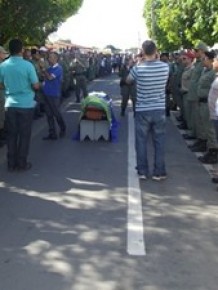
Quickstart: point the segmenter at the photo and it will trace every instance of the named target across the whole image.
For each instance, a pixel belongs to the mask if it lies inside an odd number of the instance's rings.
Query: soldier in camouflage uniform
[[[189,51],[185,53],[184,53],[182,57],[183,64],[184,66],[184,70],[182,75],[181,84],[181,93],[183,105],[183,121],[188,128],[190,130],[191,130],[191,126],[188,114],[189,114],[189,104],[187,100],[187,96],[190,84],[190,82],[192,74],[193,66],[193,62],[195,58],[195,54],[193,52]],[[186,139],[191,140],[196,138],[192,138],[194,137],[187,134],[183,134],[183,137]]]
[[[201,125],[201,129],[202,135],[207,141],[207,146],[208,152],[203,156],[199,157],[199,159],[202,163],[209,164],[213,164],[217,163],[218,159],[218,146],[214,127],[211,121],[209,116],[208,99],[209,92],[212,84],[215,78],[215,72],[213,69],[213,61],[216,54],[212,51],[210,52],[205,52],[205,56],[203,60],[204,69],[198,83],[197,93],[199,101],[199,122]]]
[[[42,71],[42,67],[44,67],[45,63],[44,64],[44,59],[41,58],[41,55],[40,55],[38,50],[33,48],[34,49],[31,49],[32,60],[31,61],[33,64],[36,70],[39,81],[41,85],[40,88],[42,85],[42,81],[43,83],[44,79]],[[36,96],[35,98],[37,103],[35,108],[34,117],[36,119],[42,117],[43,105],[43,95],[40,89],[39,91],[35,92]]]
[[[207,140],[205,140],[203,134],[202,135],[201,125],[199,119],[199,98],[197,94],[198,83],[200,79],[202,72],[204,68],[203,64],[202,59],[205,55],[205,51],[209,50],[208,49],[206,45],[202,42],[200,42],[196,47],[195,49],[196,59],[192,73],[187,98],[189,110],[188,117],[189,118],[188,123],[190,124],[191,128],[191,136],[192,136],[198,139],[192,146],[190,146],[191,150],[195,152],[202,152],[206,151],[206,146]]]
[[[67,98],[69,96],[70,82],[70,65],[69,56],[67,54],[63,53],[60,57],[60,58],[59,62],[63,69],[63,73],[62,88],[62,96],[63,98]]]
[[[4,90],[0,89],[0,147],[4,146],[6,142],[5,137],[4,125],[5,119],[5,108],[4,110],[5,99]],[[0,64],[2,63],[7,56],[8,53],[6,51],[1,45],[0,48]]]
[[[120,82],[120,93],[122,97],[121,104],[121,116],[125,116],[125,112],[128,104],[128,100],[131,99],[133,107],[133,112],[135,112],[136,94],[136,87],[134,83],[130,84],[128,84],[126,83],[126,79],[129,74],[130,70],[133,66],[134,65],[133,60],[127,60],[125,64],[122,65],[119,72]]]
[[[72,68],[72,72],[74,79],[75,86],[76,102],[79,103],[80,103],[80,99],[81,93],[82,91],[83,97],[83,98],[87,97],[88,94],[87,89],[86,69],[86,66],[77,58],[75,58],[72,65],[71,70]]]

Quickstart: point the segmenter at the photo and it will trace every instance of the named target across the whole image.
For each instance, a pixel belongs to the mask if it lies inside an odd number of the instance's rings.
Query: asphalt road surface
[[[47,134],[47,124],[44,118],[34,121],[30,157],[33,167],[30,171],[21,173],[10,173],[6,171],[5,148],[0,150],[0,168],[1,172],[0,191],[0,290],[218,290],[218,193],[215,186],[211,183],[208,171],[197,159],[195,154],[190,151],[175,124],[174,114],[167,120],[167,137],[166,156],[168,177],[167,181],[157,182],[151,180],[139,181],[134,170],[135,162],[134,139],[134,121],[130,103],[126,117],[120,117],[119,79],[114,75],[102,79],[98,79],[89,85],[89,90],[104,91],[113,98],[113,106],[119,125],[118,142],[106,142],[76,141],[72,138],[78,130],[80,105],[76,104],[74,94],[61,106],[67,125],[67,137],[56,141],[42,141],[42,137]],[[153,151],[150,145],[150,161],[152,166]]]

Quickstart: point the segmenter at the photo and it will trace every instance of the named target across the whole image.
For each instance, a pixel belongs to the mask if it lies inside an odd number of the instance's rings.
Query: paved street
[[[0,189],[0,290],[218,290],[218,192],[215,185],[211,183],[209,173],[188,148],[175,124],[174,117],[169,118],[167,124],[167,139],[166,154],[168,178],[165,182],[145,181],[138,181],[134,169],[133,117],[129,105],[129,114],[121,118],[119,114],[120,99],[119,94],[119,80],[114,75],[103,79],[98,79],[90,84],[89,90],[106,91],[113,99],[114,111],[120,124],[118,142],[105,142],[75,141],[72,137],[77,133],[80,108],[73,95],[63,103],[63,113],[67,123],[67,138],[54,141],[41,141],[42,137],[47,134],[46,119],[34,120],[30,159],[34,166],[30,171],[21,173],[10,173],[6,171],[5,148],[0,150],[0,168],[1,172]],[[152,165],[152,148],[150,148],[150,159]]]

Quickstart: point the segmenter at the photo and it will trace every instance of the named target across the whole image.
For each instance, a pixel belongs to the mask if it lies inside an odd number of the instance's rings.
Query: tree
[[[77,11],[81,5],[83,0],[36,0],[32,1],[26,0],[0,0],[0,27],[1,43],[4,44],[12,37],[19,37],[24,41],[28,43],[34,43],[43,44],[48,35],[53,32],[57,30],[58,26],[62,23],[69,17],[77,12]]]
[[[145,6],[144,14],[148,28],[149,35],[157,40],[157,42],[162,49],[174,48],[178,49],[182,47],[191,47],[200,39],[207,43],[208,45],[212,45],[218,41],[218,0],[212,0],[205,1],[201,0],[197,1],[195,0],[147,0]]]

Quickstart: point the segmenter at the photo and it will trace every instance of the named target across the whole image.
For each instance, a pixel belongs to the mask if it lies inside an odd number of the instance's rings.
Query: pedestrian
[[[126,81],[129,83],[136,81],[137,87],[137,95],[135,111],[135,125],[136,165],[137,172],[140,179],[146,179],[149,175],[149,168],[147,154],[147,148],[149,133],[151,133],[154,147],[154,165],[152,179],[158,181],[166,179],[167,175],[165,165],[165,129],[166,125],[165,106],[165,92],[169,74],[169,65],[157,59],[157,48],[155,43],[151,40],[146,40],[142,45],[143,61],[132,69]]]
[[[187,99],[187,96],[189,88],[191,78],[193,69],[194,69],[193,63],[195,58],[195,53],[190,50],[182,54],[182,61],[184,66],[184,70],[182,74],[181,81],[181,86],[180,91],[182,102],[182,112],[181,116],[177,118],[178,121],[182,121],[182,122],[186,128],[187,127],[190,131],[191,129],[191,125],[188,116],[190,108],[189,107],[189,103]],[[188,140],[192,140],[196,138],[188,134],[183,134],[183,138]]]
[[[49,134],[42,139],[45,140],[56,140],[58,136],[56,131],[55,120],[56,119],[60,130],[59,135],[60,138],[64,137],[66,133],[66,126],[63,118],[60,111],[60,104],[62,84],[63,70],[60,64],[58,63],[59,57],[58,53],[54,52],[50,52],[48,57],[48,61],[50,65],[48,69],[43,68],[43,62],[40,63],[42,67],[42,72],[44,76],[44,81],[42,89],[44,97],[44,106],[48,124],[49,128]]]
[[[0,88],[0,147],[2,147],[4,146],[6,142],[5,137],[5,107],[4,109],[5,101],[5,95],[4,90]],[[7,51],[1,46],[0,47],[0,64],[5,60],[8,55]]]
[[[170,97],[171,93],[170,86],[171,67],[169,59],[169,54],[168,52],[164,52],[160,54],[160,60],[168,64],[169,68],[169,76],[166,87],[166,95],[165,93],[166,97],[165,101],[166,103],[166,116],[169,117],[170,115]]]
[[[133,112],[135,112],[136,92],[136,87],[134,82],[130,84],[128,84],[126,83],[126,79],[129,74],[130,71],[134,64],[133,59],[126,59],[124,64],[121,67],[120,72],[119,70],[120,84],[120,93],[122,98],[121,103],[121,116],[125,116],[125,112],[128,105],[129,98],[130,100],[131,98],[133,108]]]
[[[5,89],[5,110],[7,137],[7,147],[8,151],[7,156],[8,171],[21,170],[29,170],[33,165],[27,161],[30,143],[31,133],[31,128],[35,104],[35,90],[39,89],[39,83],[35,68],[32,63],[23,59],[23,45],[21,40],[17,39],[12,39],[9,43],[9,47],[10,57],[0,65],[0,86]]]
[[[212,51],[205,52],[205,57],[201,60],[203,61],[204,69],[199,80],[198,84],[197,93],[199,100],[199,122],[201,125],[200,129],[202,138],[206,140],[207,152],[202,156],[198,157],[199,161],[205,164],[214,164],[218,162],[218,143],[217,143],[215,130],[209,116],[208,99],[210,89],[213,82],[216,76],[216,74],[213,68],[213,62],[215,57],[215,53],[216,52]]]
[[[86,71],[86,68],[84,64],[77,58],[75,58],[72,64],[72,70],[71,70],[73,75],[75,87],[76,102],[79,103],[80,103],[81,95],[81,91],[84,99],[85,98],[88,96],[87,87]]]
[[[216,137],[218,143],[218,55],[216,55],[215,59],[214,57],[213,68],[216,74],[215,77],[215,79],[212,84],[209,93],[208,100],[208,104],[210,116],[210,120],[211,119],[215,129]],[[211,178],[214,183],[218,183],[218,172],[215,177]]]
[[[191,146],[190,147],[193,152],[202,152],[206,151],[207,148],[206,143],[207,145],[207,141],[202,134],[201,125],[202,125],[199,120],[199,99],[197,93],[198,83],[200,79],[202,73],[204,69],[203,60],[205,56],[205,52],[209,50],[206,44],[201,41],[195,46],[194,50],[195,52],[195,61],[193,65],[193,68],[189,85],[188,93],[186,97],[189,110],[187,115],[188,121],[187,123],[190,124],[191,131],[190,136],[197,138],[197,141]]]
[[[34,66],[36,70],[37,75],[40,83],[40,88],[42,87],[43,77],[40,64],[41,62],[42,61],[44,64],[44,58],[43,61],[40,59],[41,58],[40,54],[38,50],[34,48],[32,48],[31,51],[31,61]],[[36,104],[34,112],[34,119],[37,119],[42,117],[43,115],[44,107],[43,103],[43,99],[41,90],[38,90],[36,93],[36,98],[35,96]],[[44,68],[44,65],[43,66]]]

